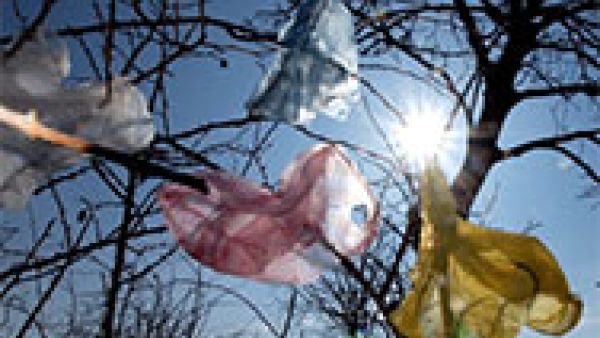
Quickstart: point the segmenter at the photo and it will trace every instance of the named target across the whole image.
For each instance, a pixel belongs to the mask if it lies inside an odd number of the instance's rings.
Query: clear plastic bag
[[[271,119],[284,121],[295,124],[304,123],[314,118],[318,112],[337,118],[345,118],[349,112],[350,106],[358,98],[358,83],[356,75],[358,70],[358,53],[354,38],[354,31],[351,15],[340,0],[310,0],[301,4],[296,15],[282,30],[279,38],[282,48],[277,59],[261,82],[256,92],[246,105],[251,115],[265,116]]]
[[[101,83],[80,85],[68,87],[62,84],[64,78],[69,72],[70,65],[67,48],[56,40],[39,39],[29,42],[13,57],[0,63],[0,105],[7,111],[19,114],[34,111],[37,119],[46,126],[70,135],[81,137],[90,142],[124,151],[134,151],[147,145],[154,135],[153,121],[147,109],[147,103],[141,92],[127,82],[126,78],[116,78],[112,84],[112,94],[110,100],[106,101],[105,85]],[[75,164],[81,159],[82,155],[74,151],[31,139],[17,131],[0,123],[0,207],[21,208],[27,201],[31,193],[38,184],[49,178],[52,174]]]

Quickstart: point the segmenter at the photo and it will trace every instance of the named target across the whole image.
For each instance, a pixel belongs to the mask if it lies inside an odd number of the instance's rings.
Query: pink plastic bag
[[[158,196],[168,226],[177,240],[187,252],[203,264],[223,273],[264,281],[299,284],[314,281],[324,270],[337,264],[336,257],[321,244],[326,240],[341,253],[347,255],[358,254],[365,250],[377,234],[378,206],[369,189],[366,180],[348,158],[338,147],[329,145],[317,145],[294,160],[282,174],[279,191],[272,192],[242,178],[232,176],[222,172],[204,171],[197,175],[207,180],[211,194],[205,195],[191,188],[176,184],[167,184],[160,189]]]

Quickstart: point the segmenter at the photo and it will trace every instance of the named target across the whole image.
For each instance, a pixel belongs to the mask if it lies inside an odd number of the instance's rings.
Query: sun
[[[444,158],[455,144],[456,137],[454,130],[447,130],[448,116],[442,113],[437,109],[429,106],[418,109],[411,109],[405,117],[405,123],[395,128],[395,137],[402,152],[407,155],[409,163],[417,167],[417,170],[423,170],[427,163],[435,159],[444,160]]]

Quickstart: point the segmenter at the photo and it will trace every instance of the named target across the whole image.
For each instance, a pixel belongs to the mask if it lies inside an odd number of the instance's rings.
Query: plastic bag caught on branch
[[[351,16],[341,0],[306,0],[300,6],[296,15],[281,31],[279,40],[282,47],[277,59],[260,84],[256,92],[246,105],[251,115],[265,116],[275,120],[280,120],[292,123],[304,123],[312,119],[320,112],[332,117],[343,118],[348,114],[350,104],[358,98],[358,82],[356,76],[358,69],[358,53],[354,38],[354,30]]]
[[[399,308],[391,314],[392,320],[402,334],[412,338],[447,337],[517,338],[522,325],[544,334],[562,335],[574,327],[581,317],[582,302],[570,292],[568,283],[560,266],[549,250],[537,239],[528,235],[505,232],[476,225],[459,218],[453,196],[439,167],[435,166],[426,169],[421,188],[422,226],[418,260],[411,275],[414,285]]]
[[[167,224],[175,238],[188,253],[205,265],[219,272],[263,281],[298,284],[313,281],[326,269],[337,263],[336,257],[321,244],[324,239],[342,254],[348,255],[358,254],[365,250],[377,234],[378,207],[365,179],[344,153],[334,145],[318,145],[301,155],[290,164],[281,176],[279,190],[275,192],[260,187],[242,178],[220,172],[206,171],[197,174],[208,182],[210,193],[205,195],[191,188],[175,184],[167,184],[160,189],[158,196]]]
[[[32,116],[44,125],[70,135],[78,136],[90,142],[124,151],[132,151],[146,146],[152,138],[154,133],[153,121],[147,109],[147,104],[143,94],[123,78],[113,80],[110,100],[106,101],[105,85],[101,83],[66,87],[61,83],[69,71],[70,63],[66,47],[57,41],[41,39],[26,43],[14,57],[6,60],[0,59],[0,104],[3,114],[19,114],[33,111]],[[14,129],[0,122],[0,208],[20,208],[26,203],[36,186],[49,178],[52,174],[75,164],[81,159],[82,155],[72,150],[31,139]]]

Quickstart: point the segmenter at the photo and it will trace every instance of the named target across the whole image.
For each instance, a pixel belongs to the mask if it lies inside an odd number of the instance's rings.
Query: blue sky
[[[596,281],[600,280],[600,250],[596,247],[600,236],[600,208],[593,207],[598,201],[583,199],[578,197],[592,182],[583,175],[580,169],[570,164],[560,155],[545,151],[540,151],[497,165],[488,177],[473,209],[482,210],[490,200],[496,198],[490,213],[485,217],[485,225],[521,231],[531,222],[542,224],[534,232],[553,252],[567,275],[573,291],[581,296],[584,303],[584,314],[581,324],[566,337],[595,338],[600,327],[600,289],[596,287]],[[229,67],[221,70],[214,61],[183,60],[177,63],[173,70],[176,75],[169,83],[173,130],[183,130],[205,122],[245,116],[243,105],[260,80],[261,72],[251,59],[228,53]],[[556,131],[557,114],[571,130],[600,126],[599,112],[584,99],[576,98],[571,108],[559,113],[553,113],[553,103],[530,102],[516,107],[505,125],[500,142],[500,146],[511,146],[537,137],[553,135]],[[363,110],[357,107],[345,122],[320,117],[308,126],[312,129],[374,149],[383,149],[383,145],[369,124]],[[448,105],[447,99],[425,90],[420,86],[407,80],[399,81],[396,77],[364,72],[366,76],[404,111],[416,100],[429,100],[440,106]],[[276,178],[287,163],[312,142],[286,127],[280,127],[273,140],[274,146],[265,155],[268,160],[271,177]],[[234,0],[230,1],[212,1],[207,11],[213,15],[236,20],[252,14],[255,7],[266,8],[270,2],[257,0]],[[237,279],[228,279],[229,284],[253,296],[266,311],[276,316],[278,310],[272,307],[272,294],[284,296],[287,288],[266,286]],[[91,13],[78,11],[84,7],[76,0],[65,1],[53,12],[49,26],[62,24],[62,20],[85,22]],[[97,186],[94,179],[84,179],[63,188],[74,207],[78,204],[76,195],[83,192],[84,195],[107,194],[105,190]],[[33,208],[40,219],[49,217],[46,212],[51,204],[47,195],[33,199]],[[389,129],[393,126],[393,120],[378,103],[373,103],[374,112]],[[459,150],[445,167],[450,176],[454,175],[462,158]],[[79,76],[84,68],[81,56],[72,52],[78,48],[71,48],[75,66],[73,72]],[[600,156],[588,151],[584,158],[596,168],[600,168]],[[16,223],[24,221],[26,215],[0,214],[0,220],[10,220]],[[12,31],[10,23],[3,20],[1,34]],[[519,337],[540,337],[534,333],[526,331]],[[223,321],[217,320],[214,325],[222,325]],[[78,13],[73,15],[75,7]]]

